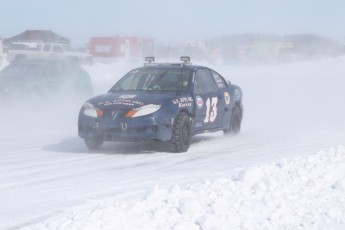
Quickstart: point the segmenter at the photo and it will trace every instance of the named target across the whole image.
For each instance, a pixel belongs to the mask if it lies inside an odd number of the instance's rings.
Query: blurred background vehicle
[[[54,43],[46,43],[42,44],[38,44],[35,48],[29,48],[25,46],[16,46],[12,49],[8,51],[8,56],[7,58],[10,63],[19,59],[28,58],[34,58],[43,57],[41,58],[49,57],[53,57],[70,58],[79,61],[84,64],[92,64],[92,55],[84,51],[75,50],[71,47],[67,45],[60,44]]]
[[[70,39],[64,37],[57,34],[50,30],[27,30],[17,35],[4,40],[5,44],[7,47],[7,60],[10,62],[20,59],[25,58],[48,58],[52,57],[71,58],[79,61],[84,64],[92,64],[93,61],[92,56],[87,50],[79,50],[72,48]]]
[[[57,97],[65,95],[69,98],[81,98],[93,95],[93,88],[89,74],[83,69],[79,61],[68,58],[29,58],[15,61],[4,68],[0,73],[0,98],[25,97],[29,96],[48,97]]]

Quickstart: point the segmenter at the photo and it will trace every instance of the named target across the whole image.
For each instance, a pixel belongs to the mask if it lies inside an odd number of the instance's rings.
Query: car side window
[[[198,69],[195,75],[194,86],[194,92],[197,94],[205,94],[217,91],[217,86],[216,88],[215,82],[212,75],[211,74],[207,69]]]
[[[224,78],[216,72],[212,70],[210,70],[213,77],[219,89],[225,88],[227,85],[227,84]]]

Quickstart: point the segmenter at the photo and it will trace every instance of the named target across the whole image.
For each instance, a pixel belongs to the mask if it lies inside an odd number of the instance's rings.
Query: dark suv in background
[[[5,67],[0,73],[0,99],[3,99],[17,97],[37,96],[43,98],[64,95],[69,97],[76,98],[91,96],[93,93],[93,89],[89,75],[82,67],[80,63],[76,60],[68,58],[36,58],[34,59],[21,59],[14,62]]]

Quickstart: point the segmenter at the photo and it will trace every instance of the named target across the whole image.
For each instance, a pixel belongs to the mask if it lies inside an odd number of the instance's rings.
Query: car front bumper
[[[171,139],[172,135],[172,128],[173,120],[168,118],[159,119],[153,116],[148,116],[135,118],[109,119],[95,118],[82,115],[79,119],[78,129],[78,133],[80,137],[85,139],[100,138],[106,141],[129,141],[150,140],[154,140],[167,141]]]

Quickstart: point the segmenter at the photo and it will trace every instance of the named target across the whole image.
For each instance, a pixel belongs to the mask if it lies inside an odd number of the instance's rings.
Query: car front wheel
[[[93,150],[95,150],[100,149],[103,144],[103,140],[100,138],[93,138],[91,139],[84,139],[85,145],[86,145],[88,149]]]
[[[191,137],[191,125],[190,118],[188,114],[184,112],[180,112],[177,116],[173,125],[172,135],[171,144],[171,151],[174,152],[186,152],[188,149],[190,145]]]

